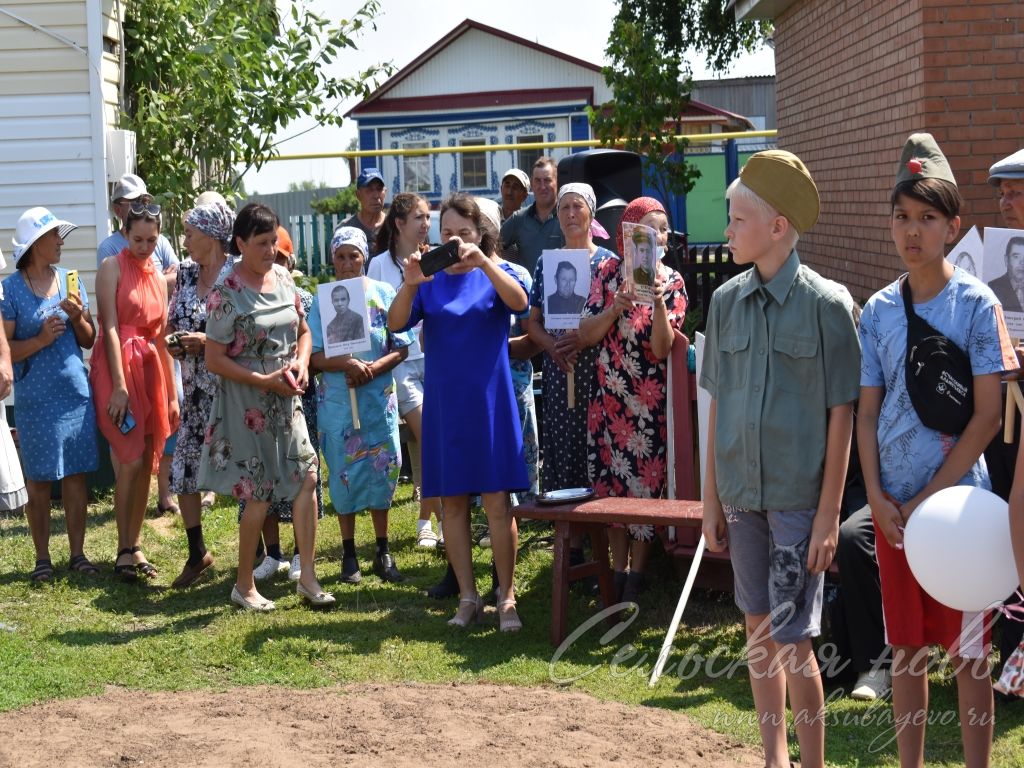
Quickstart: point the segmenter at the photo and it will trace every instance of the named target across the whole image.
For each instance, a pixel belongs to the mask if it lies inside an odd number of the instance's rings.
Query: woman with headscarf
[[[688,302],[681,275],[663,264],[659,258],[653,284],[654,304],[639,303],[618,259],[608,260],[598,266],[579,331],[583,344],[597,346],[595,387],[587,411],[588,472],[596,495],[659,499],[665,493],[667,473],[667,359],[677,330],[681,331]],[[654,535],[653,526],[629,526],[629,543],[624,528],[612,528],[609,532],[617,590],[623,600],[635,601],[644,583],[643,572]],[[668,219],[661,202],[644,196],[631,202],[623,212],[622,223],[637,223],[655,229],[659,256],[663,254],[668,237]],[[620,254],[624,246],[621,224],[616,236]]]
[[[370,510],[376,541],[373,571],[384,582],[399,582],[404,580],[395,563],[388,543],[388,519],[401,463],[398,427],[398,410],[393,370],[406,356],[411,339],[408,333],[389,332],[386,319],[396,291],[388,284],[362,275],[368,249],[365,233],[359,228],[342,226],[335,231],[331,243],[334,274],[339,280],[360,279],[365,297],[370,330],[370,349],[352,354],[328,356],[325,351],[330,342],[320,316],[320,296],[315,297],[309,319],[312,342],[312,366],[322,372],[318,416],[331,501],[338,516],[343,548],[341,579],[346,583],[359,583],[362,578],[355,547],[355,514]],[[355,391],[358,414],[353,413],[349,390]],[[357,315],[362,323],[362,313],[346,310]]]
[[[197,482],[205,431],[216,386],[216,378],[207,370],[204,356],[206,339],[206,299],[214,284],[230,270],[231,262],[227,254],[234,222],[234,213],[224,205],[214,203],[197,206],[186,215],[184,245],[192,259],[179,265],[175,291],[171,301],[168,320],[169,341],[167,350],[180,362],[184,396],[180,423],[171,466],[170,490],[178,495],[188,543],[188,557],[181,573],[171,585],[176,588],[186,587],[195,582],[214,562],[204,543],[202,528],[201,490]]]
[[[49,550],[52,481],[60,481],[70,552],[69,570],[93,577],[99,570],[83,554],[87,509],[86,473],[96,469],[98,462],[94,411],[82,349],[92,348],[96,333],[89,309],[89,299],[82,285],[70,292],[68,270],[58,267],[64,240],[76,226],[56,218],[45,208],[31,208],[22,215],[16,228],[15,253],[17,272],[4,280],[0,295],[5,334],[10,341],[22,465],[27,484],[27,519],[37,555],[31,578],[34,582],[48,581],[54,576]],[[0,497],[0,510],[25,504],[25,485],[16,494]],[[12,455],[0,455],[0,460],[16,465],[18,458],[11,445]],[[5,418],[0,415],[0,427],[9,435]]]
[[[538,263],[534,276],[528,332],[531,339],[543,349],[542,453],[544,458],[542,469],[541,486],[544,491],[589,486],[586,462],[586,405],[589,401],[594,373],[594,351],[586,349],[577,330],[548,330],[544,327],[546,294],[543,273],[545,254]],[[586,249],[590,255],[591,274],[579,277],[581,287],[590,285],[592,275],[602,261],[618,258],[612,252],[594,243],[593,234],[608,236],[595,217],[596,199],[590,184],[570,183],[561,187],[557,196],[556,211],[567,249]],[[573,372],[575,408],[568,408],[567,375]],[[574,553],[573,558],[581,558],[581,553]]]
[[[458,242],[459,263],[429,277],[423,275],[417,253],[408,258],[404,284],[389,309],[388,326],[392,331],[406,331],[422,319],[425,337],[438,340],[426,357],[424,416],[424,496],[443,496],[446,548],[460,586],[460,603],[451,625],[465,627],[482,617],[483,602],[478,594],[473,574],[469,530],[469,494],[480,493],[489,524],[499,583],[498,615],[500,632],[518,631],[522,626],[516,608],[513,582],[518,533],[507,493],[527,486],[528,480],[522,452],[522,438],[508,360],[508,332],[512,315],[525,309],[528,300],[524,286],[511,270],[497,261],[497,241],[472,196],[460,193],[447,198],[441,205],[441,240]]]

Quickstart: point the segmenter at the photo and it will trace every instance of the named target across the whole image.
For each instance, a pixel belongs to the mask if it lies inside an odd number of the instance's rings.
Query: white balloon
[[[1018,581],[1010,536],[1008,504],[990,491],[970,486],[955,486],[937,492],[925,500],[912,514],[905,528],[904,545],[909,565],[916,579],[927,593],[940,603],[960,611],[980,611],[994,604],[1001,604],[1014,590]]]

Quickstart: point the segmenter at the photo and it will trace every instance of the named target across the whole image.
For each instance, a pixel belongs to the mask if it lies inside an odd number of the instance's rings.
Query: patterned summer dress
[[[355,430],[346,375],[338,371],[328,371],[321,374],[320,393],[317,417],[332,506],[338,514],[351,514],[365,510],[385,510],[390,508],[401,465],[399,442],[397,400],[392,371],[375,378],[356,389],[360,428]],[[387,330],[387,313],[396,294],[394,289],[386,283],[364,278],[364,289],[368,308],[371,348],[354,356],[371,363],[399,348],[410,346],[412,339],[410,333],[392,333]],[[315,352],[324,352],[323,330],[319,310],[319,297],[315,297],[308,320]]]
[[[596,380],[587,411],[587,469],[597,497],[659,498],[664,495],[667,475],[667,360],[659,360],[652,354],[653,305],[638,304],[618,317],[597,347]],[[622,281],[621,259],[611,258],[599,264],[583,316],[595,316],[612,304]],[[664,296],[670,325],[675,330],[682,330],[687,303],[684,281],[680,274],[660,263],[659,272],[665,285]],[[630,526],[634,537],[646,540],[653,537],[653,526]]]
[[[262,501],[293,500],[298,493],[305,476],[318,462],[309,438],[299,396],[284,397],[224,378],[219,377],[206,430],[198,481],[199,487],[245,499]],[[227,345],[227,354],[237,363],[261,374],[279,370],[296,355],[298,323],[304,314],[290,272],[275,264],[276,287],[261,293],[245,286],[234,270],[214,286],[207,298],[207,339]]]

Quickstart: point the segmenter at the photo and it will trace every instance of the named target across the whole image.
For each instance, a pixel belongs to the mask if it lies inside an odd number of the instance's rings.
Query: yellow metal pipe
[[[515,144],[478,145],[449,147],[432,147],[409,150],[401,149],[355,150],[337,152],[278,155],[265,158],[266,161],[277,161],[390,156],[418,156],[430,154],[471,153],[561,148],[593,148],[603,146],[599,140],[579,140],[556,142],[538,142]],[[773,137],[777,136],[777,130],[683,135],[676,135],[674,139],[684,139],[692,143],[710,142],[734,139]]]

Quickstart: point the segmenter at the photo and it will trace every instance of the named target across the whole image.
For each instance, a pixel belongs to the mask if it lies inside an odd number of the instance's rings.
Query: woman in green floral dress
[[[199,487],[247,500],[246,510],[240,524],[238,572],[231,599],[243,609],[271,611],[275,604],[259,595],[252,574],[256,543],[271,501],[292,500],[295,532],[302,568],[296,592],[315,605],[330,605],[335,599],[319,587],[313,565],[316,525],[314,494],[318,459],[310,441],[299,398],[307,383],[311,336],[289,271],[275,264],[278,220],[271,208],[250,203],[238,213],[233,232],[232,249],[241,256],[234,269],[215,285],[207,296],[206,361],[209,371],[219,377],[202,452]]]

